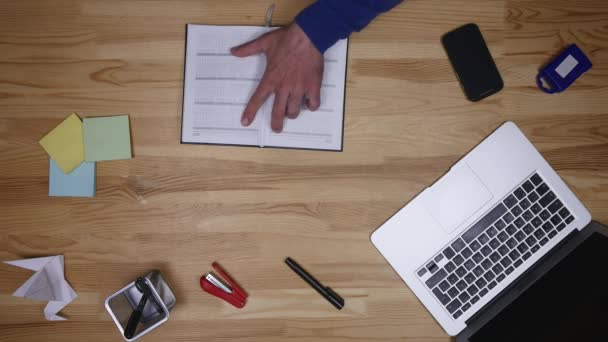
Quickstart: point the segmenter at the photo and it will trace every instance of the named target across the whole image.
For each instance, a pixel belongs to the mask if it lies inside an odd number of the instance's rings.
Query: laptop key
[[[545,234],[541,229],[537,229],[534,233],[534,236],[538,239],[540,240]]]
[[[514,269],[513,267],[508,267],[505,271],[506,275],[508,275],[512,273]]]
[[[474,284],[468,287],[470,288],[467,289],[467,293],[468,292],[470,296],[473,296],[477,294],[479,290]]]
[[[468,300],[472,298],[471,297],[466,291],[458,295],[458,299],[460,299],[460,301],[464,303],[470,301]]]
[[[546,195],[541,198],[538,203],[543,207],[547,207],[556,197],[556,195],[551,191],[549,191]]]
[[[451,273],[456,267],[452,262],[448,262],[444,267],[446,270],[446,271]]]
[[[486,295],[489,291],[487,289],[483,289],[479,292],[479,296],[482,297]]]
[[[550,221],[551,221],[553,225],[557,225],[561,223],[561,219],[558,214],[556,214],[552,217],[551,217]]]
[[[534,190],[535,186],[529,181],[525,181],[522,186],[525,191],[529,193],[530,192],[533,190]]]
[[[518,243],[516,239],[514,238],[510,238],[506,243],[508,247],[512,249],[516,247]]]
[[[528,222],[533,218],[535,214],[530,210],[528,210],[523,213],[522,217]],[[540,206],[539,209],[540,211]]]
[[[462,239],[463,239],[468,243],[472,242],[479,235],[489,227],[489,226],[506,212],[507,212],[507,208],[501,203],[500,203],[470,228],[462,235]]]
[[[559,211],[559,215],[564,219],[568,217],[570,214],[570,213],[567,208],[563,207],[565,208],[563,208]]]
[[[529,208],[531,204],[529,200],[527,199],[523,199],[519,204],[523,210],[525,210]]]
[[[486,280],[482,277],[483,278],[480,278],[475,282],[476,286],[480,289],[484,288],[487,284]]]
[[[499,261],[501,257],[497,252],[495,252],[490,255],[490,258],[494,263]],[[490,267],[492,263],[490,261]],[[488,269],[485,266],[484,267],[484,268]],[[482,265],[483,266],[483,262]],[[485,263],[485,260],[484,261]]]
[[[539,216],[543,221],[547,220],[551,217],[551,213],[548,212],[550,211],[544,210],[539,214]]]
[[[542,184],[538,186],[536,190],[539,195],[542,196],[548,191],[550,190],[547,184],[546,183],[542,183]]]
[[[497,282],[495,281],[493,281],[489,283],[488,286],[488,287],[490,290],[494,288],[497,284]]]
[[[504,205],[509,208],[513,207],[518,201],[514,195],[509,195],[503,202]]]
[[[466,302],[470,299],[470,295],[466,292],[462,292],[458,297],[458,299],[462,302]]]
[[[509,253],[509,257],[513,260],[516,260],[522,255],[515,249],[513,250]]]
[[[448,304],[446,308],[450,314],[454,313],[457,309],[461,307],[462,303],[457,299],[454,299],[453,301]]]
[[[440,290],[444,292],[448,290],[450,287],[449,283],[445,280],[438,284]]]
[[[506,256],[499,262],[503,265],[502,266],[506,268],[507,267],[512,263],[511,259],[507,256]]]
[[[526,196],[526,193],[524,189],[523,188],[519,188],[514,191],[515,196],[520,200]]]
[[[431,292],[433,292],[439,301],[444,305],[448,304],[450,302],[450,298],[448,295],[444,294],[437,288],[436,288]]]
[[[481,252],[483,256],[488,256],[492,251],[492,249],[487,246],[483,246],[485,247],[482,247]],[[490,243],[491,247],[492,245],[492,240]],[[493,241],[497,241],[498,242],[495,238]]]
[[[474,266],[475,268],[476,263],[471,259],[467,260],[464,264],[464,267],[468,270],[470,271]]]
[[[467,285],[465,281],[464,280],[460,280],[456,285],[456,286],[460,291],[464,291],[467,287]]]
[[[456,253],[449,247],[447,247],[443,252],[443,253],[447,259],[450,259],[454,257]]]
[[[438,269],[437,265],[432,261],[430,263],[426,265],[426,267],[431,273],[435,273]]]
[[[498,230],[493,226],[486,231],[486,232],[489,237],[492,238],[498,234]]]
[[[442,268],[433,275],[428,279],[427,279],[425,283],[429,289],[431,289],[437,285],[440,282],[447,276],[447,272]]]
[[[548,210],[553,214],[555,214],[559,209],[563,207],[563,205],[562,203],[559,199],[555,201],[550,205],[549,204]]]
[[[449,289],[447,293],[452,299],[456,297],[460,292],[459,291],[456,287],[453,287]]]
[[[549,221],[545,222],[542,226],[542,229],[547,233],[553,229],[553,224]]]
[[[454,285],[459,279],[459,277],[455,274],[450,274],[447,278],[448,282],[452,285]]]
[[[509,225],[506,229],[505,231],[510,235],[513,235],[517,230],[517,228],[513,225]]]
[[[464,262],[464,258],[460,255],[455,256],[452,260],[453,261],[455,265],[459,266],[460,265]]]
[[[464,304],[461,309],[464,312],[470,308],[472,306],[468,303],[466,304]]]
[[[515,205],[511,210],[511,213],[516,217],[520,215],[523,211],[519,205]]]
[[[525,239],[526,235],[523,231],[519,231],[514,235],[515,239],[519,242],[523,241]]]
[[[471,298],[470,302],[471,304],[475,304],[480,298],[479,296],[475,296]]]
[[[518,228],[520,228],[524,226],[525,222],[523,218],[520,217],[518,218],[514,221],[515,226]]]
[[[543,182],[542,178],[537,174],[536,173],[532,176],[531,176],[530,180],[537,186]]]
[[[556,226],[556,230],[559,231],[563,230],[564,227],[565,229],[566,224],[564,223],[562,223]]]
[[[523,254],[522,257],[522,258],[524,261],[528,259],[531,255],[531,253],[529,252],[527,252]]]
[[[531,235],[525,240],[528,245],[528,246],[533,247],[535,245],[537,241],[533,235]]]
[[[525,253],[529,248],[527,244],[523,242],[521,243],[517,246],[517,250],[521,253]]]
[[[503,274],[500,274],[496,279],[497,282],[499,283],[507,277]]]
[[[472,260],[476,263],[480,263],[483,259],[484,258],[482,254],[478,252],[472,256]]]
[[[497,237],[500,242],[503,242],[507,240],[508,239],[508,235],[504,232],[501,232]]]
[[[523,262],[519,259],[515,261],[513,265],[514,265],[515,268],[519,267]]]
[[[528,195],[527,199],[532,203],[536,202],[538,200],[539,196],[536,192],[533,192]]]
[[[495,267],[492,267],[492,271],[496,274],[500,274],[504,269],[499,263],[493,266]]]
[[[477,267],[473,269],[473,273],[478,277],[480,277],[485,272],[483,268],[481,266],[477,266]]]
[[[500,256],[504,256],[509,252],[509,248],[505,245],[503,245],[499,247],[498,252],[502,255]]]
[[[465,243],[460,238],[458,239],[452,243],[451,247],[455,252],[459,252],[461,250],[465,247]]]
[[[462,267],[457,268],[455,272],[458,276],[462,278],[467,272],[464,267],[460,266]]]
[[[507,213],[503,216],[503,220],[508,224],[513,221],[514,217],[511,213]]]
[[[459,310],[453,314],[453,318],[456,319],[457,319],[462,315],[462,311]]]
[[[540,205],[536,204],[534,204],[530,209],[532,213],[536,215],[537,214],[542,210],[542,207]]]
[[[420,269],[417,273],[419,277],[421,277],[425,274],[426,274],[427,271],[426,268],[421,268],[423,269]]]
[[[484,233],[479,236],[478,240],[482,245],[487,243],[490,240],[488,236]]]
[[[472,272],[470,273],[468,273],[464,278],[464,279],[468,284],[472,284],[475,280],[476,278]]]
[[[545,237],[539,241],[539,243],[542,247],[543,246],[548,242],[548,238],[546,237]]]
[[[441,254],[437,255],[434,259],[434,260],[436,263],[442,260],[443,259],[443,255]]]
[[[501,243],[496,237],[489,242],[490,247],[493,249],[495,249],[499,247]],[[489,248],[487,249],[491,251]],[[483,254],[483,249],[482,252]]]
[[[565,224],[570,224],[574,219],[574,217],[572,216],[568,216],[570,217],[566,218],[565,222],[567,223]]]
[[[542,221],[538,216],[534,218],[531,223],[532,223],[532,225],[536,228],[538,228],[542,223]]]
[[[501,220],[503,219],[499,219],[495,222],[494,226],[496,229],[501,230],[505,228],[506,227],[506,223],[503,223],[505,222]],[[569,216],[569,213],[568,214]]]
[[[461,251],[461,255],[466,259],[470,257],[472,255],[472,251],[467,247],[465,248]]]
[[[495,274],[490,270],[491,271],[487,271],[484,275],[484,277],[488,282],[494,279],[495,278]]]
[[[540,249],[539,245],[534,245],[531,249],[532,253],[534,253]]]
[[[525,234],[529,235],[530,234],[534,231],[534,227],[531,226],[533,225],[527,224],[528,225],[524,226],[523,230]]]
[[[477,241],[473,241],[469,246],[473,252],[477,251],[478,250],[481,248],[481,244]]]

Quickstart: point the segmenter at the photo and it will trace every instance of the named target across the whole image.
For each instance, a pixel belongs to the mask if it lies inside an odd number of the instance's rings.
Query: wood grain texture
[[[448,337],[369,242],[370,233],[505,120],[515,121],[600,221],[608,221],[608,2],[601,0],[410,0],[373,22],[364,32],[353,34],[349,52],[344,153],[179,145],[185,23],[261,25],[269,1],[137,0],[26,0],[0,2],[0,257],[5,260],[65,253],[67,278],[80,297],[63,311],[70,321],[50,323],[43,320],[43,303],[11,297],[12,293],[31,273],[0,264],[0,336],[7,341],[117,341],[122,340],[102,305],[106,297],[137,276],[157,267],[163,271],[179,299],[169,322],[143,340],[148,341],[295,341],[299,342],[390,341],[449,341]],[[36,141],[72,111],[84,117],[130,113],[135,159],[98,164],[97,197],[92,199],[47,198],[48,158]],[[479,103],[470,103],[463,96],[439,40],[442,33],[467,22],[479,23],[505,81],[505,90]],[[543,95],[535,86],[536,71],[567,43],[576,43],[590,55],[595,67],[564,94]],[[241,311],[202,292],[197,281],[216,259],[250,292],[250,303]],[[338,312],[300,280],[282,262],[289,254],[346,298],[346,308]],[[287,24],[309,1],[281,1],[274,16],[276,24]]]

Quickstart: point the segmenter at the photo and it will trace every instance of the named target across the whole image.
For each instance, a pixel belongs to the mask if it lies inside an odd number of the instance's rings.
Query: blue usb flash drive
[[[540,89],[548,94],[559,93],[565,90],[577,79],[592,67],[592,63],[577,45],[571,44],[566,50],[541,70],[537,77],[537,83]],[[549,89],[543,84],[543,80],[550,87]]]

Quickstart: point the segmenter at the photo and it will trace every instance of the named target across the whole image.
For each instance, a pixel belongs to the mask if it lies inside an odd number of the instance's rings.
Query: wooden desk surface
[[[122,340],[102,305],[106,297],[137,276],[157,267],[163,271],[179,299],[169,322],[143,341],[416,341],[446,341],[450,339],[369,242],[370,233],[505,120],[515,121],[586,205],[597,220],[608,221],[608,1],[411,0],[373,22],[365,31],[352,35],[349,57],[344,153],[179,145],[185,23],[261,25],[269,1],[25,0],[0,2],[0,259],[65,254],[67,278],[80,296],[63,311],[69,322],[45,322],[42,312],[45,303],[13,298],[11,294],[31,273],[8,265],[0,265],[0,336],[9,341],[118,341]],[[98,164],[96,199],[48,198],[47,194],[48,158],[36,142],[72,111],[84,117],[130,113],[135,159]],[[469,103],[463,96],[439,40],[442,34],[469,21],[480,25],[505,81],[505,90],[479,103]],[[593,60],[595,67],[564,94],[543,95],[535,86],[536,71],[566,44],[576,42]],[[216,259],[250,292],[250,303],[241,311],[201,291],[197,281]],[[346,309],[336,311],[283,264],[283,257],[291,255],[346,298]],[[307,1],[280,1],[274,22],[287,25]]]

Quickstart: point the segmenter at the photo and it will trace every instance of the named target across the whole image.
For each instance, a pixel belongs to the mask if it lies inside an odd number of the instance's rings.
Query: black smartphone
[[[478,101],[499,91],[503,88],[504,84],[499,72],[478,26],[472,23],[465,25],[445,34],[442,38],[442,43],[445,49],[467,98],[471,101]]]

